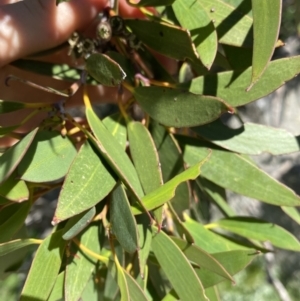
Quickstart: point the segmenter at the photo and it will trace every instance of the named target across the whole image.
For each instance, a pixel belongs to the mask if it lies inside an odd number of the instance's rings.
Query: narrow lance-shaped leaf
[[[201,175],[211,181],[222,187],[229,189],[235,192],[270,204],[282,206],[300,206],[300,197],[294,193],[291,189],[274,179],[248,160],[237,154],[220,149],[215,148],[213,145],[191,138],[178,137],[184,148],[184,159],[189,165],[193,165],[199,158],[203,156],[206,151],[207,147],[213,148],[211,159],[203,166]]]
[[[135,1],[130,0],[126,0],[128,4],[132,5],[133,6],[139,7],[148,6],[154,6],[152,7],[159,6],[167,6],[172,4],[175,0],[142,0],[137,3],[135,3]]]
[[[72,244],[71,249],[71,255],[69,256],[74,256],[74,258],[70,258],[71,262],[66,267],[64,288],[65,292],[65,301],[75,301],[79,300],[85,287],[95,268],[97,260],[87,254],[82,254],[85,252],[80,252],[77,245]],[[99,254],[101,250],[98,238],[98,225],[92,223],[83,233],[80,237],[80,243],[86,247],[94,252]]]
[[[64,296],[64,286],[65,272],[61,272],[57,277],[53,288],[49,297],[47,301],[52,301],[63,300]]]
[[[91,146],[87,140],[82,146],[72,164],[64,182],[62,189],[59,196],[58,203],[53,221],[56,223],[78,214],[92,207],[108,195],[108,194],[113,188],[116,182],[115,180],[103,163],[103,159],[98,156],[92,146]],[[101,187],[99,187],[99,183],[101,183]]]
[[[48,131],[39,131],[36,135],[26,154],[18,166],[18,172],[23,180],[40,183],[54,181],[60,179],[66,175],[71,163],[76,155],[76,148],[68,137],[63,138],[60,133]]]
[[[0,100],[0,114],[7,113],[23,109],[26,107],[26,104],[21,102],[17,102],[7,101]]]
[[[111,229],[113,233],[116,237],[123,249],[129,253],[134,253],[138,249],[138,245],[137,228],[135,220],[131,211],[129,202],[125,191],[121,183],[118,183],[115,189],[113,190],[110,205],[110,217]]]
[[[172,199],[175,193],[177,186],[181,183],[191,179],[195,179],[200,173],[200,169],[203,164],[209,159],[209,154],[206,158],[175,177],[151,193],[143,197],[142,201],[145,207],[149,210],[151,210],[157,207],[162,205]],[[143,212],[140,208],[133,206],[131,211],[135,214],[140,214]]]
[[[21,294],[20,301],[33,300],[47,300],[54,285],[61,265],[63,253],[65,246],[66,242],[61,238],[62,233],[59,231],[48,236],[39,247],[36,253],[24,286]]]
[[[192,128],[197,134],[217,145],[235,152],[244,154],[257,155],[265,152],[277,155],[290,153],[299,151],[298,137],[295,136],[283,129],[274,128],[259,124],[247,123],[243,124],[240,128],[234,129],[230,128],[225,125],[219,119],[214,122],[203,126]]]
[[[177,19],[182,26],[190,31],[192,40],[195,46],[201,61],[206,68],[210,69],[216,55],[217,51],[217,36],[214,25],[210,17],[201,5],[201,1],[189,0],[178,0],[173,3],[172,7]]]
[[[261,220],[250,217],[230,217],[232,218],[221,219],[214,223],[218,226],[224,229],[245,237],[251,239],[262,241],[269,241],[275,246],[284,249],[296,251],[300,252],[300,242],[289,232],[278,225]]]
[[[179,128],[182,127],[187,127],[205,124],[217,119],[222,113],[233,110],[221,99],[214,97],[202,95],[196,95],[185,90],[173,89],[161,87],[151,87],[136,87],[133,92],[134,96],[142,108],[144,110],[155,120],[162,124]]]
[[[96,213],[96,211],[95,207],[92,207],[92,208],[80,214],[69,219],[66,224],[63,231],[64,231],[63,238],[65,240],[70,240],[80,233],[82,230],[88,226],[94,217]]]
[[[21,140],[16,144],[8,149],[0,158],[0,184],[4,182],[11,174],[15,169],[27,151],[35,136],[38,130],[38,128],[37,128],[28,134]]]
[[[230,71],[198,77],[187,83],[181,84],[181,88],[188,89],[191,93],[210,95],[219,97],[225,101],[225,102],[234,107],[243,105],[263,97],[269,94],[283,85],[287,81],[293,78],[300,73],[300,55],[292,57],[271,61],[262,75],[259,81],[254,85],[250,91],[246,92],[245,89],[248,87],[251,80],[252,72],[252,67],[241,71]]]
[[[252,64],[253,66],[251,83],[248,90],[257,82],[265,70],[273,54],[276,44],[278,37],[281,20],[281,11],[282,1],[280,0],[265,1],[257,0],[252,0],[253,22],[254,45],[253,50],[253,55]]]
[[[202,284],[196,275],[192,267],[185,256],[172,240],[162,231],[161,231],[155,235],[152,240],[152,249],[154,254],[167,277],[181,300],[198,301],[200,300],[207,301]],[[154,232],[158,232],[155,229]]]
[[[296,222],[300,225],[300,214],[297,208],[282,206],[281,205],[281,209],[290,217]]]
[[[40,241],[35,239],[31,239],[18,239],[7,242],[1,243],[0,246],[0,256],[3,256],[14,251],[27,246],[29,245],[40,244]]]
[[[128,287],[125,275],[125,272],[120,264],[118,259],[116,255],[115,254],[114,258],[117,270],[117,276],[116,274],[117,280],[117,282],[120,289],[121,297],[121,301],[130,301],[130,296]]]

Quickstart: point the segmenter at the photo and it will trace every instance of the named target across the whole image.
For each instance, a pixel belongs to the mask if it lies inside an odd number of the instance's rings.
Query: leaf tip
[[[59,219],[58,219],[55,215],[51,223],[54,227],[55,226],[62,221]]]

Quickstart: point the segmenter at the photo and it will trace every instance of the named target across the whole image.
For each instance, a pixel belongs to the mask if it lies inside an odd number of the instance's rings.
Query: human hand
[[[107,6],[109,1],[105,0],[72,0],[68,2],[64,2],[56,6],[55,0],[26,0],[17,2],[17,0],[0,0],[0,68],[0,99],[9,101],[54,103],[58,101],[57,95],[38,90],[19,82],[12,82],[8,88],[4,83],[8,75],[13,74],[24,79],[33,81],[43,86],[50,86],[56,89],[62,90],[68,88],[71,83],[56,80],[43,76],[30,73],[16,68],[7,64],[12,61],[40,51],[52,48],[66,41],[71,35],[75,31],[83,29],[90,24],[97,14]],[[104,102],[115,102],[117,96],[116,89],[99,86],[89,87],[89,94],[92,99],[99,99]],[[23,110],[19,112],[2,115],[0,121],[0,126],[9,126],[17,124],[21,120],[28,115],[28,110]],[[127,5],[125,0],[120,0],[120,15],[127,17],[138,17],[142,15],[138,10]],[[42,114],[18,130],[26,131],[42,120],[45,116]],[[82,91],[78,91],[75,95],[68,99],[68,103],[75,104],[82,103]],[[60,58],[67,59],[65,53],[59,55]],[[48,60],[54,59],[48,56]]]

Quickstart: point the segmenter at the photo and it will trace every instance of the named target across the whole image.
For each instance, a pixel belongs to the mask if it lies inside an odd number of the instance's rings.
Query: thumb
[[[56,6],[56,0],[26,0],[7,5],[0,6],[0,67],[12,61],[30,54],[51,48],[56,46],[67,40],[73,32],[87,25],[107,4],[107,0],[72,0],[68,2],[64,2]]]

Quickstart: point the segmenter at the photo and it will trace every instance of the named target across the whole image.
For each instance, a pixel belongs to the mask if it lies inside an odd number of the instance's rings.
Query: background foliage
[[[84,122],[79,124],[59,103],[52,106],[39,103],[34,105],[33,112],[44,110],[49,112],[48,118],[0,156],[0,254],[2,279],[16,272],[28,252],[36,251],[19,300],[175,300],[224,300],[240,297],[242,287],[249,288],[253,300],[253,288],[263,280],[263,262],[272,262],[274,248],[300,252],[300,241],[289,231],[274,222],[249,216],[240,216],[226,200],[226,190],[275,206],[299,225],[299,196],[260,169],[250,156],[266,152],[277,155],[299,152],[299,139],[285,130],[252,123],[244,123],[238,108],[267,95],[298,74],[300,69],[300,56],[271,60],[275,49],[282,44],[278,39],[281,22],[282,1],[235,0],[169,1],[141,0],[138,5],[147,16],[146,20],[126,20],[120,31],[113,21],[123,21],[110,15],[107,20],[99,19],[112,27],[112,35],[102,46],[103,36],[97,37],[93,44],[100,53],[78,59],[91,77],[86,80],[91,84],[100,83],[107,86],[121,86],[131,92],[132,96],[125,105],[119,102],[119,112],[100,120],[85,93],[84,98],[85,107]],[[43,237],[38,233],[27,233],[25,222],[38,197],[61,187],[55,211],[52,231]],[[82,70],[71,66],[21,60],[14,63],[18,67],[70,81],[78,80]],[[273,286],[265,285],[258,293],[260,297],[284,300],[285,288],[279,285],[276,274],[270,273]],[[172,76],[159,64],[149,48],[178,61],[180,69],[176,76]],[[30,106],[6,99],[0,102],[0,113],[5,115]],[[239,119],[239,127],[232,128],[224,123],[229,113]],[[20,125],[0,129],[2,136],[15,136]],[[228,286],[237,281],[237,295],[228,295]],[[160,16],[154,16],[144,7],[157,6]],[[212,206],[218,212],[211,221],[208,208]],[[249,266],[254,273],[234,275]],[[79,55],[78,43],[72,53]],[[285,21],[282,36],[289,25]],[[73,134],[79,132],[85,134],[78,137]],[[263,261],[262,254],[266,254],[267,261]]]

